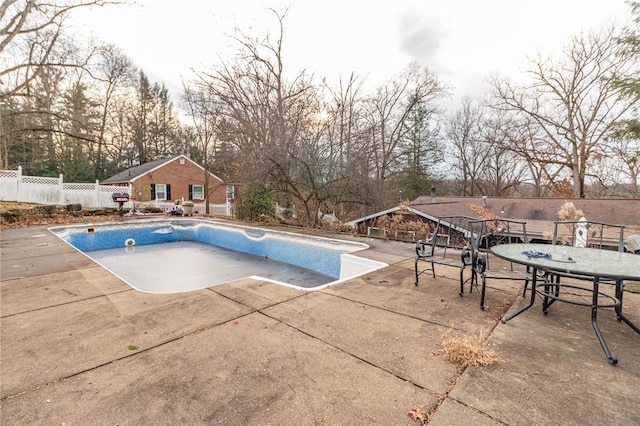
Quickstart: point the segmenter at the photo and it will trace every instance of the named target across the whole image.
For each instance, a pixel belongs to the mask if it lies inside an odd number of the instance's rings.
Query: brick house
[[[152,204],[162,208],[169,208],[174,205],[176,200],[192,201],[196,212],[205,213],[205,169],[184,155],[178,155],[173,157],[160,159],[127,169],[101,182],[102,184],[121,185],[130,187],[132,200]],[[211,213],[229,214],[229,203],[234,197],[233,186],[225,184],[222,179],[209,172],[209,201]]]

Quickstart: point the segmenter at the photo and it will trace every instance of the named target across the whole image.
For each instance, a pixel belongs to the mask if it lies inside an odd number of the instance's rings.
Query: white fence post
[[[58,203],[62,205],[65,204],[64,195],[63,180],[63,176],[61,173],[59,176],[58,189],[59,193],[58,194]]]
[[[22,167],[18,166],[17,175],[16,188],[17,194],[16,199],[17,203],[22,201],[22,190],[21,192],[22,186]]]
[[[95,205],[98,207],[104,207],[101,205],[100,198],[100,193],[99,180],[96,180],[95,185]]]

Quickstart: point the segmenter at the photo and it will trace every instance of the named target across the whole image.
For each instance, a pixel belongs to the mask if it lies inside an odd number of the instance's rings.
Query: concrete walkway
[[[619,359],[618,366],[609,366],[592,329],[588,308],[556,303],[546,317],[537,306],[504,325],[497,321],[501,314],[522,305],[520,284],[497,282],[487,292],[487,311],[479,310],[478,293],[458,297],[456,271],[441,265],[436,280],[425,274],[419,287],[413,285],[413,245],[367,239],[372,248],[358,255],[391,263],[390,267],[318,292],[303,292],[264,282],[245,280],[182,294],[158,295],[137,292],[49,233],[44,226],[1,231],[1,425],[307,425],[420,425],[408,412],[422,409],[430,425],[561,424],[640,424],[640,335],[615,319],[612,310],[601,311],[598,320],[611,350]],[[491,367],[460,369],[444,359],[440,346],[448,332],[473,337],[482,334],[503,360]],[[625,294],[625,314],[640,325],[640,294]]]

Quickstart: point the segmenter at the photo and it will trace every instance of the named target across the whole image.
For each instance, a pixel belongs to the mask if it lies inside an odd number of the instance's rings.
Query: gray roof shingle
[[[121,172],[100,182],[103,184],[115,183],[130,182],[132,181],[141,175],[155,168],[156,167],[180,157],[180,155],[159,159],[136,166],[132,167]]]

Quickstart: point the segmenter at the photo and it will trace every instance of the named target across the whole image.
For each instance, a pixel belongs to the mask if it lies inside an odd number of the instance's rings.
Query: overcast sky
[[[75,16],[99,39],[116,44],[155,82],[164,82],[175,97],[180,93],[183,79],[188,79],[192,68],[200,70],[218,63],[218,55],[229,58],[231,39],[235,26],[256,35],[277,34],[276,20],[269,8],[281,11],[288,9],[285,21],[284,52],[285,65],[292,75],[303,69],[335,81],[340,75],[347,77],[352,71],[365,78],[371,88],[384,83],[413,61],[428,67],[453,89],[457,99],[464,95],[479,96],[487,90],[486,79],[492,71],[508,77],[525,69],[528,57],[556,52],[577,32],[601,27],[611,22],[628,23],[629,8],[623,0],[396,0],[390,1],[350,0],[139,0],[137,5],[82,11]]]

